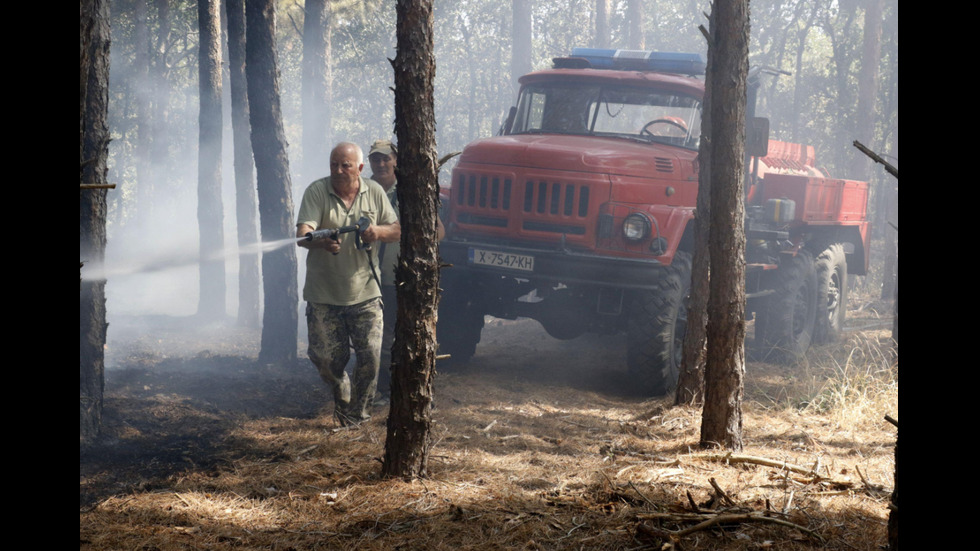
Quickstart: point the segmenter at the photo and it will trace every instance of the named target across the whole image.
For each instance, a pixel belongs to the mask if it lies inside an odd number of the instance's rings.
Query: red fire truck
[[[571,339],[586,332],[625,334],[628,368],[638,387],[650,395],[663,394],[675,386],[686,324],[698,179],[697,160],[700,135],[704,64],[699,54],[687,54],[575,48],[570,57],[554,59],[554,68],[523,75],[517,101],[499,135],[468,144],[452,172],[451,187],[443,190],[446,237],[440,244],[440,256],[453,267],[444,269],[437,335],[441,352],[450,354],[452,363],[466,362],[476,353],[485,317],[536,319],[556,339]],[[833,178],[815,164],[814,147],[768,140],[768,120],[753,117],[758,73],[750,74],[749,126],[746,186],[746,312],[756,322],[752,349],[763,360],[789,362],[799,360],[813,342],[829,341],[839,336],[845,316],[848,274],[866,274],[870,236],[867,212],[868,183]]]

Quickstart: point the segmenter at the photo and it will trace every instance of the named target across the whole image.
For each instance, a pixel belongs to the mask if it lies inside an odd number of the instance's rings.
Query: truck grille
[[[523,183],[501,174],[456,174],[453,201],[458,208],[457,220],[462,223],[493,227],[507,227],[507,220],[519,221],[521,230],[574,235],[586,234],[585,224],[588,216],[593,193],[589,185],[581,182],[565,182],[527,179]]]
[[[489,208],[495,210],[509,211],[511,202],[512,184],[511,179],[502,179],[498,177],[494,177],[471,175],[467,176],[460,174],[458,180],[458,193],[456,199],[456,204],[461,206],[478,207],[482,209]]]
[[[550,183],[542,181],[538,182],[527,181],[525,185],[523,208],[524,213],[530,213],[572,216],[584,218],[588,212],[590,189],[586,186],[577,186],[571,183],[565,184],[554,182]]]

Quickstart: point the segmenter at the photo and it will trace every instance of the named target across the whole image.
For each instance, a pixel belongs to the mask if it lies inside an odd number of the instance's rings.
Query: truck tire
[[[846,316],[847,294],[848,289],[846,257],[842,243],[835,243],[826,248],[817,258],[815,262],[818,304],[814,339],[815,343],[820,344],[835,342],[840,339]]]
[[[468,362],[475,354],[476,346],[479,342],[484,324],[484,314],[481,308],[466,295],[464,286],[456,286],[447,281],[443,283],[445,289],[440,301],[437,324],[438,355],[448,354],[450,357],[440,361],[440,366],[446,369],[456,368]]]
[[[691,256],[687,253],[678,251],[675,256],[672,264],[659,271],[653,290],[643,290],[635,292],[628,311],[627,346],[627,364],[629,373],[638,390],[645,395],[654,396],[664,395],[676,387],[687,320],[687,307],[690,290]]]
[[[778,363],[791,364],[802,360],[812,341],[816,323],[817,305],[817,277],[812,254],[805,250],[801,250],[793,257],[784,259],[775,273],[772,287],[774,292],[757,315],[761,318],[757,324],[757,333],[761,329],[762,361],[774,361]]]

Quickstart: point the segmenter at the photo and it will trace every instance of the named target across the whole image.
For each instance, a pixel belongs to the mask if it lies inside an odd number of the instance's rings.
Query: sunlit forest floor
[[[744,450],[732,456],[699,449],[700,410],[671,407],[671,399],[635,396],[626,371],[622,337],[585,336],[569,341],[552,340],[534,320],[490,320],[474,358],[465,369],[437,373],[429,477],[411,482],[379,478],[388,406],[378,406],[371,421],[355,430],[339,428],[329,415],[333,407],[300,342],[300,365],[287,371],[257,364],[259,331],[194,324],[191,318],[134,315],[113,320],[108,331],[104,438],[80,451],[80,549],[458,550],[473,549],[805,549],[876,550],[885,545],[897,430],[884,416],[898,418],[897,363],[891,359],[890,305],[852,297],[845,340],[814,349],[803,365],[782,366],[751,362],[747,365],[744,410]]]

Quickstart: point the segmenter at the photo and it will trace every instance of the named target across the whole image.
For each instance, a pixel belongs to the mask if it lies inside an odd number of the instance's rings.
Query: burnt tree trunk
[[[105,0],[80,0],[80,184],[106,185],[109,135],[107,122],[108,110],[110,32],[109,23],[109,2]],[[99,435],[102,419],[104,384],[104,349],[107,329],[104,279],[89,280],[81,279],[80,284],[79,330],[80,334],[80,443],[86,443]],[[104,259],[106,242],[107,189],[81,189],[80,194],[80,262],[100,265]]]
[[[244,0],[226,0],[230,78],[231,116],[233,140],[233,165],[236,195],[237,242],[240,248],[245,248],[258,242],[257,203],[249,129],[249,111],[245,67],[245,21]],[[239,252],[239,271],[238,324],[247,327],[258,327],[260,310],[260,273],[259,256],[256,251]]]
[[[707,306],[709,291],[710,255],[708,249],[710,238],[711,138],[710,88],[709,84],[712,70],[712,53],[709,47],[707,54],[706,78],[698,162],[698,192],[696,204],[690,294],[687,316],[688,321],[684,338],[681,363],[678,376],[678,383],[675,395],[675,405],[702,405],[704,396],[704,373],[707,317]]]
[[[399,0],[396,5],[397,21],[397,54],[393,63],[395,88],[395,131],[399,142],[398,197],[401,208],[401,250],[395,273],[398,307],[392,355],[391,400],[382,470],[383,476],[409,478],[426,477],[430,440],[432,389],[436,352],[435,328],[439,293],[439,262],[437,245],[438,191],[433,84],[435,73],[433,46],[433,17],[431,0]]]
[[[518,78],[531,71],[532,65],[532,25],[531,0],[512,0],[512,42],[511,83],[515,96],[519,87]]]
[[[704,406],[701,429],[700,446],[740,450],[742,446],[742,415],[741,406],[744,380],[745,246],[743,193],[744,141],[747,89],[749,25],[749,0],[716,0],[713,5],[710,27],[709,47],[712,64],[710,76],[711,186],[711,221],[710,264]]]
[[[311,181],[329,173],[329,160],[332,141],[331,132],[331,115],[332,77],[330,67],[332,40],[330,20],[330,9],[327,0],[306,0],[303,32],[302,87],[302,138],[303,152],[302,175],[304,181]]]
[[[221,161],[222,147],[222,130],[220,16],[218,0],[198,0],[198,9],[200,40],[199,67],[200,110],[199,115],[198,188],[198,210],[200,259],[198,315],[206,319],[223,319],[226,313],[225,265],[222,252],[224,247]]]
[[[252,147],[256,169],[261,235],[264,241],[281,240],[295,236],[290,173],[280,107],[279,74],[275,40],[276,18],[274,0],[246,0],[246,71]],[[297,271],[297,259],[295,247],[282,247],[262,255],[264,302],[263,326],[259,362],[267,364],[276,364],[282,367],[295,367],[297,356],[298,294]]]

